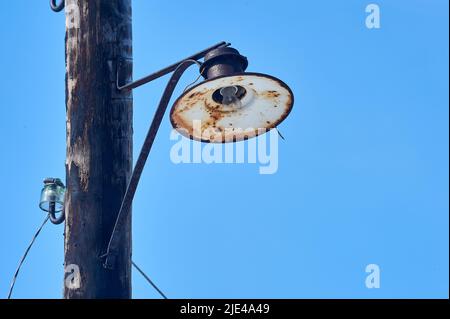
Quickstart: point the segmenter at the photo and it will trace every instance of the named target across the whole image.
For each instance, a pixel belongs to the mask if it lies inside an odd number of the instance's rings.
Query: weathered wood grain
[[[122,82],[130,80],[132,71],[132,49],[131,0],[66,0],[66,93],[67,129],[66,186],[65,266],[72,264],[78,265],[80,272],[80,286],[76,288],[64,286],[64,298],[131,298],[131,217],[128,218],[126,230],[121,235],[121,247],[114,270],[105,270],[99,257],[106,248],[132,168],[132,94],[127,92],[118,92],[115,87],[116,67],[119,58],[123,59],[124,63],[120,73]]]

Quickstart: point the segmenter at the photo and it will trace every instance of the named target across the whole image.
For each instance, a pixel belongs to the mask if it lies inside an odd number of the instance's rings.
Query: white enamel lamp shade
[[[204,81],[185,92],[176,100],[171,110],[170,119],[173,126],[179,133],[187,137],[198,141],[220,143],[241,141],[264,133],[278,126],[288,115],[292,108],[294,99],[292,92],[286,84],[277,78],[268,75],[257,73],[242,73],[218,77]],[[235,103],[227,101],[227,94],[234,95]]]

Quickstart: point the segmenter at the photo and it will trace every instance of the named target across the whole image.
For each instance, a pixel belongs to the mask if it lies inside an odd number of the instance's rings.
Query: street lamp
[[[245,73],[248,63],[247,58],[239,54],[237,50],[230,47],[230,43],[222,42],[139,80],[123,85],[119,84],[119,75],[120,63],[117,69],[117,90],[131,90],[167,74],[173,72],[164,92],[154,116],[130,179],[105,253],[101,257],[105,258],[104,267],[110,269],[114,268],[116,253],[119,247],[120,235],[125,223],[139,180],[159,127],[177,83],[186,69],[195,63],[200,66],[200,73],[206,80],[184,92],[175,102],[170,113],[171,122],[174,128],[182,134],[192,139],[205,142],[234,142],[257,136],[261,132],[265,132],[279,125],[288,115],[293,105],[293,94],[289,87],[279,79],[268,75],[257,73]],[[194,125],[200,121],[200,129],[196,129]],[[201,63],[198,60],[203,58],[205,62]]]
[[[248,60],[226,42],[222,42],[142,79],[122,86],[119,83],[119,73],[117,73],[117,90],[131,90],[169,73],[174,72],[167,86],[155,115],[154,121],[155,127],[150,129],[155,136],[173,91],[181,76],[187,68],[194,63],[199,65],[200,74],[205,80],[185,91],[175,102],[170,112],[170,120],[173,127],[181,134],[191,139],[204,142],[234,142],[244,140],[258,135],[278,126],[288,115],[292,108],[294,99],[291,89],[282,81],[272,76],[260,73],[251,73],[245,72],[248,65]],[[204,57],[204,63],[196,61]],[[200,123],[200,128],[194,125]]]
[[[215,142],[220,143],[241,141],[256,136],[276,127],[287,117],[292,108],[294,99],[292,91],[285,83],[275,77],[259,73],[245,73],[249,61],[226,42],[221,42],[215,45],[139,80],[123,85],[119,84],[120,61],[118,66],[116,83],[118,91],[134,89],[167,74],[173,72],[160,101],[142,147],[126,191],[105,253],[101,256],[104,260],[104,268],[114,269],[115,260],[120,242],[120,234],[125,223],[141,174],[173,92],[182,75],[189,66],[197,64],[204,81],[184,92],[175,102],[170,113],[170,119],[173,127],[183,135],[192,139],[204,142]],[[194,126],[200,121],[199,130]],[[201,63],[198,60],[203,58],[205,62]]]

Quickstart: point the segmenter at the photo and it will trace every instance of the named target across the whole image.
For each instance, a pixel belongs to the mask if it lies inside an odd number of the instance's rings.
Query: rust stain
[[[192,99],[196,97],[196,96],[203,95],[203,93],[199,92],[195,92],[191,94],[188,96],[188,99]]]
[[[184,98],[183,104],[176,112],[180,113],[191,109],[193,107],[198,103],[205,99],[205,95],[207,92],[208,91],[203,91],[201,92],[194,92]]]
[[[260,94],[262,97],[270,99],[279,97],[280,95],[281,94],[277,91],[271,90],[267,91],[265,91]]]
[[[214,122],[216,122],[223,118],[223,114],[220,112],[216,112],[218,111],[210,113],[210,115]]]
[[[174,127],[184,131],[183,135],[195,140],[207,142],[230,142],[229,136],[233,136],[234,141],[244,140],[262,134],[258,131],[248,131],[242,132],[232,121],[235,115],[237,117],[250,116],[241,109],[226,108],[220,103],[213,99],[213,89],[198,89],[193,92],[188,92],[173,106],[171,116],[171,121]],[[255,81],[250,81],[244,84],[253,94],[251,102],[256,103],[263,100],[262,108],[255,106],[251,113],[255,112],[257,119],[262,127],[266,127],[269,130],[275,128],[287,115],[291,110],[293,99],[289,91],[287,95],[282,89],[277,89],[277,85],[270,87],[264,91],[254,90]],[[194,130],[191,122],[193,118],[192,115],[197,113],[188,114],[182,113],[189,109],[196,110],[201,117],[201,126]],[[272,110],[273,114],[280,118],[274,119],[265,116],[263,109],[271,108],[282,108],[276,111]],[[237,85],[243,81],[247,81],[247,76],[237,76],[233,78],[233,85]],[[276,83],[284,88],[284,82]],[[272,114],[268,109],[269,115]]]

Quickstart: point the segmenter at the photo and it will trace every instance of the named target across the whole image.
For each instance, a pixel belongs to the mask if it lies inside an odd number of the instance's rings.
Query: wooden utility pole
[[[131,298],[131,218],[128,216],[124,230],[120,235],[120,245],[113,269],[106,269],[100,256],[105,252],[132,169],[132,96],[130,91],[118,92],[116,88],[116,68],[120,59],[121,65],[119,72],[121,83],[131,80],[132,62],[131,0],[65,0],[66,22],[66,92],[67,130],[66,185],[65,268],[64,298]],[[67,284],[67,278],[71,276],[74,284]],[[79,274],[73,273],[75,269],[79,270]]]

